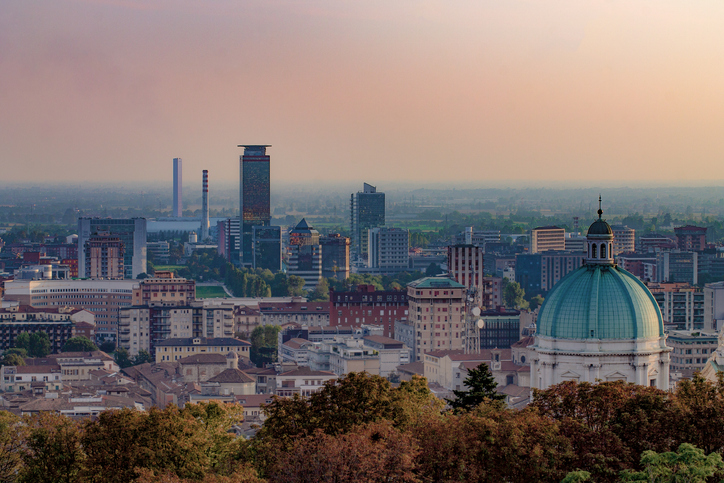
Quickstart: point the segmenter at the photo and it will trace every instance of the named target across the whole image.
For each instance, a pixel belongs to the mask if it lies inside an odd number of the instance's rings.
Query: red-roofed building
[[[310,326],[329,326],[329,302],[303,302],[295,300],[291,302],[259,302],[259,311],[261,315],[261,325],[283,325],[292,322]]]

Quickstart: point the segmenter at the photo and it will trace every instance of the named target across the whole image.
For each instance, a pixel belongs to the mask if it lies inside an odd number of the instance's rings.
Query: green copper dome
[[[593,265],[587,264],[563,278],[548,294],[538,316],[537,335],[560,339],[644,339],[661,337],[664,333],[662,317],[658,305],[647,287],[632,274],[613,265]]]
[[[612,235],[613,233],[611,228],[605,220],[599,219],[589,226],[588,235]]]

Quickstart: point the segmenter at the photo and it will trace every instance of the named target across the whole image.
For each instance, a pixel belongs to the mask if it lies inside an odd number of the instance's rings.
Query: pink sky
[[[3,181],[48,180],[158,180],[170,183],[172,157],[184,158],[184,182],[191,183],[209,168],[212,180],[238,180],[238,144],[271,144],[273,180],[407,181],[504,180],[724,180],[724,3],[718,0],[686,1],[366,0],[148,0],[48,1],[4,0],[0,6],[0,163]]]

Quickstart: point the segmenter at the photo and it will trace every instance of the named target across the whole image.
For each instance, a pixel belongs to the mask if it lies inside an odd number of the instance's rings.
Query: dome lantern
[[[602,217],[603,211],[601,207],[601,197],[599,194],[599,201],[598,218],[589,228],[587,235],[587,251],[586,264],[603,265],[614,265],[613,252],[613,233],[610,226]]]

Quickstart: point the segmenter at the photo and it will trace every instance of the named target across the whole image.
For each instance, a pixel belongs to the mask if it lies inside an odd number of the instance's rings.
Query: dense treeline
[[[683,382],[674,393],[618,382],[594,384],[569,382],[535,394],[534,402],[521,411],[508,409],[499,401],[487,400],[469,411],[444,411],[442,402],[431,394],[424,379],[417,378],[393,388],[384,378],[352,373],[307,398],[275,399],[265,408],[268,418],[255,437],[247,441],[228,432],[242,417],[241,407],[213,402],[140,412],[129,410],[103,412],[96,420],[78,421],[49,413],[20,418],[0,411],[0,480],[12,482],[137,482],[141,483],[230,482],[436,482],[520,482],[719,481],[724,475],[720,454],[724,449],[724,383],[711,384],[699,377]]]

